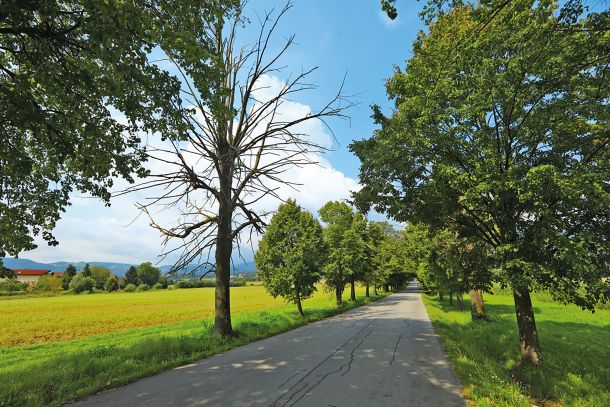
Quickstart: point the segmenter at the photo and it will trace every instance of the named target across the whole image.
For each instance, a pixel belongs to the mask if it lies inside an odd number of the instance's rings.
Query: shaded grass
[[[437,333],[441,336],[442,343],[464,386],[464,395],[476,406],[567,406],[610,406],[610,310],[597,310],[594,315],[575,306],[558,304],[545,295],[533,295],[533,301],[544,361],[541,367],[520,366],[519,344],[512,295],[487,295],[484,299],[490,321],[471,322],[469,311],[461,312],[434,297],[424,295],[424,301]],[[470,304],[466,300],[465,309],[469,310]]]
[[[330,296],[323,294],[305,302],[306,318],[301,318],[293,305],[280,305],[264,310],[234,313],[233,322],[236,338],[224,339],[212,333],[213,319],[188,320],[177,323],[90,336],[73,340],[0,348],[0,406],[25,406],[58,405],[104,389],[109,389],[164,370],[187,363],[266,337],[290,330],[313,321],[328,317],[369,302],[360,292],[357,302],[349,302],[339,308],[334,305]],[[240,290],[232,290],[232,295],[238,298]],[[184,293],[193,290],[176,290]]]

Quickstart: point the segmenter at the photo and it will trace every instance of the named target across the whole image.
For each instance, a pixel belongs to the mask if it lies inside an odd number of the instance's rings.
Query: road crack
[[[303,372],[307,370],[306,369],[302,369],[288,378],[277,387],[280,388],[284,386],[286,384],[292,379]]]
[[[358,342],[350,352],[350,360],[346,363],[342,364],[339,368],[329,372],[324,373],[319,380],[314,383],[308,381],[303,382],[336,354],[342,350],[351,342],[358,339],[365,330],[370,327],[375,320],[372,320],[357,332],[314,367],[289,388],[287,393],[281,395],[268,406],[271,407],[278,407],[291,406],[297,403],[309,392],[321,384],[329,375],[340,372],[346,367],[348,368],[344,374],[351,369],[355,352],[361,345],[366,337],[367,337],[375,330],[372,329],[365,335],[361,337]],[[298,385],[304,382],[303,386]]]
[[[399,344],[401,340],[402,336],[400,333],[397,338],[397,339],[392,357],[390,363],[389,361],[389,365],[390,367],[393,363],[395,359],[395,357]]]

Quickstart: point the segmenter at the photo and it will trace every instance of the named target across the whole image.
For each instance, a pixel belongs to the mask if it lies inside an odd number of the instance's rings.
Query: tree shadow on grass
[[[583,323],[542,320],[537,323],[545,363],[537,367],[520,365],[518,335],[516,321],[508,315],[514,315],[514,308],[507,304],[486,304],[486,309],[491,317],[491,323],[454,321],[455,314],[444,314],[433,323],[437,331],[441,335],[443,344],[464,384],[466,395],[482,404],[496,400],[501,405],[531,405],[533,399],[538,404],[549,404],[558,400],[565,405],[580,405],[605,406],[610,397],[610,325],[601,326]],[[448,312],[455,311],[455,307],[436,301],[428,304]],[[538,315],[545,310],[536,310]]]

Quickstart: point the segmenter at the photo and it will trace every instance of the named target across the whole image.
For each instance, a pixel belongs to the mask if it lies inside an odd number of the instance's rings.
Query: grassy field
[[[174,323],[187,320],[201,319],[213,315],[214,305],[214,290],[210,288],[201,289],[161,290],[151,292],[129,293],[118,292],[89,295],[68,295],[48,297],[10,298],[1,302],[0,324],[3,328],[0,332],[0,347],[41,343],[79,338],[87,336]],[[237,313],[284,306],[282,299],[274,299],[265,293],[264,286],[246,286],[233,288],[231,292],[236,294],[232,299],[232,311]],[[325,300],[329,296],[319,291],[309,302],[314,303]]]
[[[214,290],[210,288],[71,296],[1,300],[0,309],[0,406],[25,406],[58,405],[100,390],[117,386],[171,367],[186,363],[335,314],[365,303],[362,288],[358,292],[358,301],[337,309],[331,294],[320,291],[312,298],[304,302],[306,318],[301,318],[294,306],[268,296],[262,286],[245,286],[231,289],[233,322],[237,337],[232,340],[222,339],[212,333],[213,296]]]
[[[571,305],[567,306],[553,302],[547,295],[534,295],[533,300],[544,359],[543,365],[537,368],[519,366],[519,345],[512,296],[495,294],[485,296],[485,307],[491,322],[471,322],[469,311],[458,312],[445,301],[441,303],[437,297],[425,296],[424,300],[436,331],[441,337],[442,343],[462,382],[465,396],[476,406],[594,406],[605,407],[610,406],[610,310],[604,309],[592,313]],[[471,304],[466,303],[466,311]]]

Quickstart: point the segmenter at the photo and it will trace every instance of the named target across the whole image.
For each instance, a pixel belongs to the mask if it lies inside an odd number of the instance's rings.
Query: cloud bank
[[[146,198],[154,195],[153,191],[145,191],[113,198],[110,207],[105,207],[99,200],[76,195],[72,197],[72,206],[66,212],[54,232],[61,244],[56,247],[50,247],[40,240],[38,248],[30,252],[22,252],[21,257],[43,262],[61,261],[108,261],[134,263],[149,261],[155,262],[163,251],[162,238],[159,233],[148,225],[148,218],[140,214],[135,202],[144,202]],[[284,200],[294,197],[301,206],[315,214],[320,207],[329,200],[338,200],[347,199],[351,191],[359,189],[358,182],[333,167],[325,154],[311,153],[311,158],[319,164],[291,168],[284,173],[284,178],[299,185],[296,190],[286,185],[279,185],[278,195]],[[329,148],[333,145],[332,138],[322,123],[318,121],[307,121],[298,130],[319,144]],[[283,120],[301,116],[312,111],[310,106],[294,101],[285,101],[279,109]],[[285,83],[275,76],[266,76],[262,81],[257,97],[263,99],[278,92]],[[275,210],[281,201],[269,196],[255,204],[258,210]],[[164,222],[170,223],[175,220],[176,212],[168,211],[164,212],[159,209],[157,215]],[[243,248],[247,257],[250,250],[250,244]],[[163,263],[170,263],[175,259],[167,258]]]

